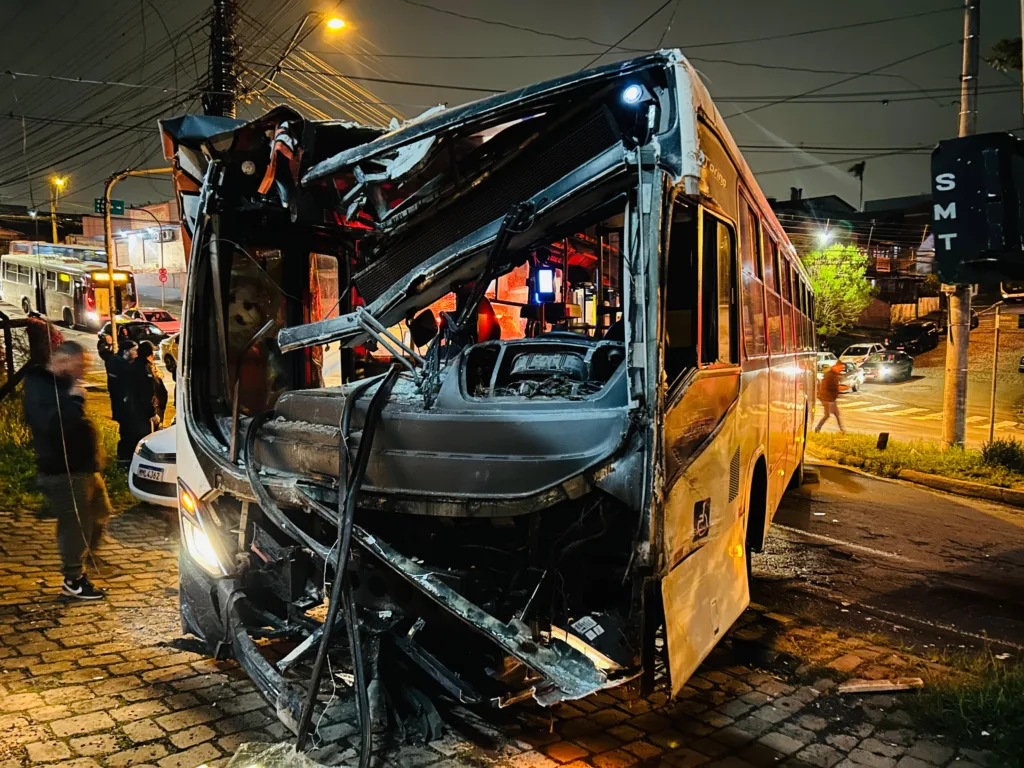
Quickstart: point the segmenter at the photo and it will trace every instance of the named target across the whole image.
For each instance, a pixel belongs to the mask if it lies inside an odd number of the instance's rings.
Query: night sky
[[[846,171],[857,159],[887,153],[866,162],[865,199],[927,193],[928,153],[907,151],[956,134],[963,13],[951,0],[863,0],[855,4],[826,0],[681,0],[673,2],[621,44],[633,48],[679,47],[693,60],[728,123],[767,195],[788,198],[790,186],[803,187],[805,196],[837,194],[856,205],[858,183]],[[69,212],[90,211],[108,173],[125,166],[162,165],[155,125],[156,115],[181,113],[183,103],[198,112],[196,77],[205,70],[207,40],[198,15],[208,9],[210,0],[0,0],[0,71],[124,82],[148,87],[98,86],[0,74],[0,203],[45,205],[47,176],[68,173],[71,186],[60,208]],[[318,28],[303,45],[344,74],[431,84],[427,87],[360,81],[361,85],[407,117],[438,103],[458,104],[487,94],[441,86],[505,90],[579,69],[605,49],[585,40],[565,40],[550,35],[613,43],[662,5],[663,0],[616,2],[612,0],[345,0],[240,0],[247,15],[267,28],[264,40],[278,38],[268,51],[250,20],[243,25],[241,60],[254,68],[273,59],[307,10],[318,10],[343,16],[348,26],[338,33]],[[1002,75],[982,63],[979,131],[1011,130],[1022,125],[1019,76]],[[1020,36],[1019,4],[1010,0],[983,0],[981,45],[983,56],[998,38]],[[115,196],[136,203],[168,199],[169,181],[126,181]],[[816,93],[818,104],[796,99],[766,107],[763,103],[796,96],[902,59],[911,60]],[[501,22],[492,25],[439,13],[422,4]],[[848,26],[912,13],[928,15],[880,24]],[[239,108],[243,118],[264,110],[258,103]],[[794,32],[840,26],[840,30],[795,36]],[[313,97],[309,102],[340,118],[336,110]],[[621,52],[600,59],[604,63],[637,54]],[[176,58],[164,27],[176,35]],[[846,93],[858,103],[833,103]],[[23,116],[28,152],[22,152]],[[548,35],[519,30],[513,26],[531,27]],[[453,60],[438,56],[479,57]]]

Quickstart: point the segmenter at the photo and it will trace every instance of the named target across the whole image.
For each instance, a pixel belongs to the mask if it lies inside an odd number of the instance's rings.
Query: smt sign
[[[1024,142],[1007,133],[991,133],[943,141],[933,153],[931,167],[932,173],[933,227],[938,275],[944,283],[956,285],[983,284],[1024,280]]]

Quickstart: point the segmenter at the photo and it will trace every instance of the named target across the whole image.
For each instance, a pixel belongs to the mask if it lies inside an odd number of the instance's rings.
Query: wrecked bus
[[[814,382],[813,297],[807,276],[698,76],[679,52],[666,51],[427,114],[389,130],[338,122],[309,121],[283,106],[250,123],[183,118],[163,124],[167,152],[174,155],[191,246],[180,359],[177,446],[181,529],[180,598],[183,627],[216,649],[234,655],[293,730],[303,732],[328,675],[354,667],[357,701],[372,713],[392,685],[440,690],[456,701],[502,707],[528,698],[547,706],[629,683],[650,688],[661,655],[675,693],[747,606],[750,552],[759,550],[784,489],[800,481]]]

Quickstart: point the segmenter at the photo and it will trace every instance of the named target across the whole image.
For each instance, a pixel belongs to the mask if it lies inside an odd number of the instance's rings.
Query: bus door
[[[42,269],[34,270],[35,300],[35,305],[36,311],[45,316],[47,312],[46,308],[45,273]]]
[[[769,472],[767,515],[772,515],[783,488],[782,483],[794,435],[792,404],[795,398],[795,376],[790,372],[787,363],[785,337],[784,304],[780,289],[782,276],[779,265],[778,247],[766,230],[763,234],[763,249],[767,324],[768,328],[770,361],[768,454],[767,460]]]
[[[662,288],[665,393],[663,398],[664,550],[669,573],[661,582],[673,692],[677,692],[749,603],[745,556],[744,481],[741,477],[740,443],[743,429],[739,409],[740,375],[736,237],[732,225],[703,210],[698,234],[696,226],[697,208],[675,205]]]

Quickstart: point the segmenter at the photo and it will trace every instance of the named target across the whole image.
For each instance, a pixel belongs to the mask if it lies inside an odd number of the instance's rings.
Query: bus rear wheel
[[[62,317],[63,325],[68,328],[74,328],[74,320],[72,311],[69,308],[65,307],[62,313]]]
[[[31,305],[27,297],[23,297],[21,302],[21,306],[22,310],[26,315],[30,313],[32,309]]]

